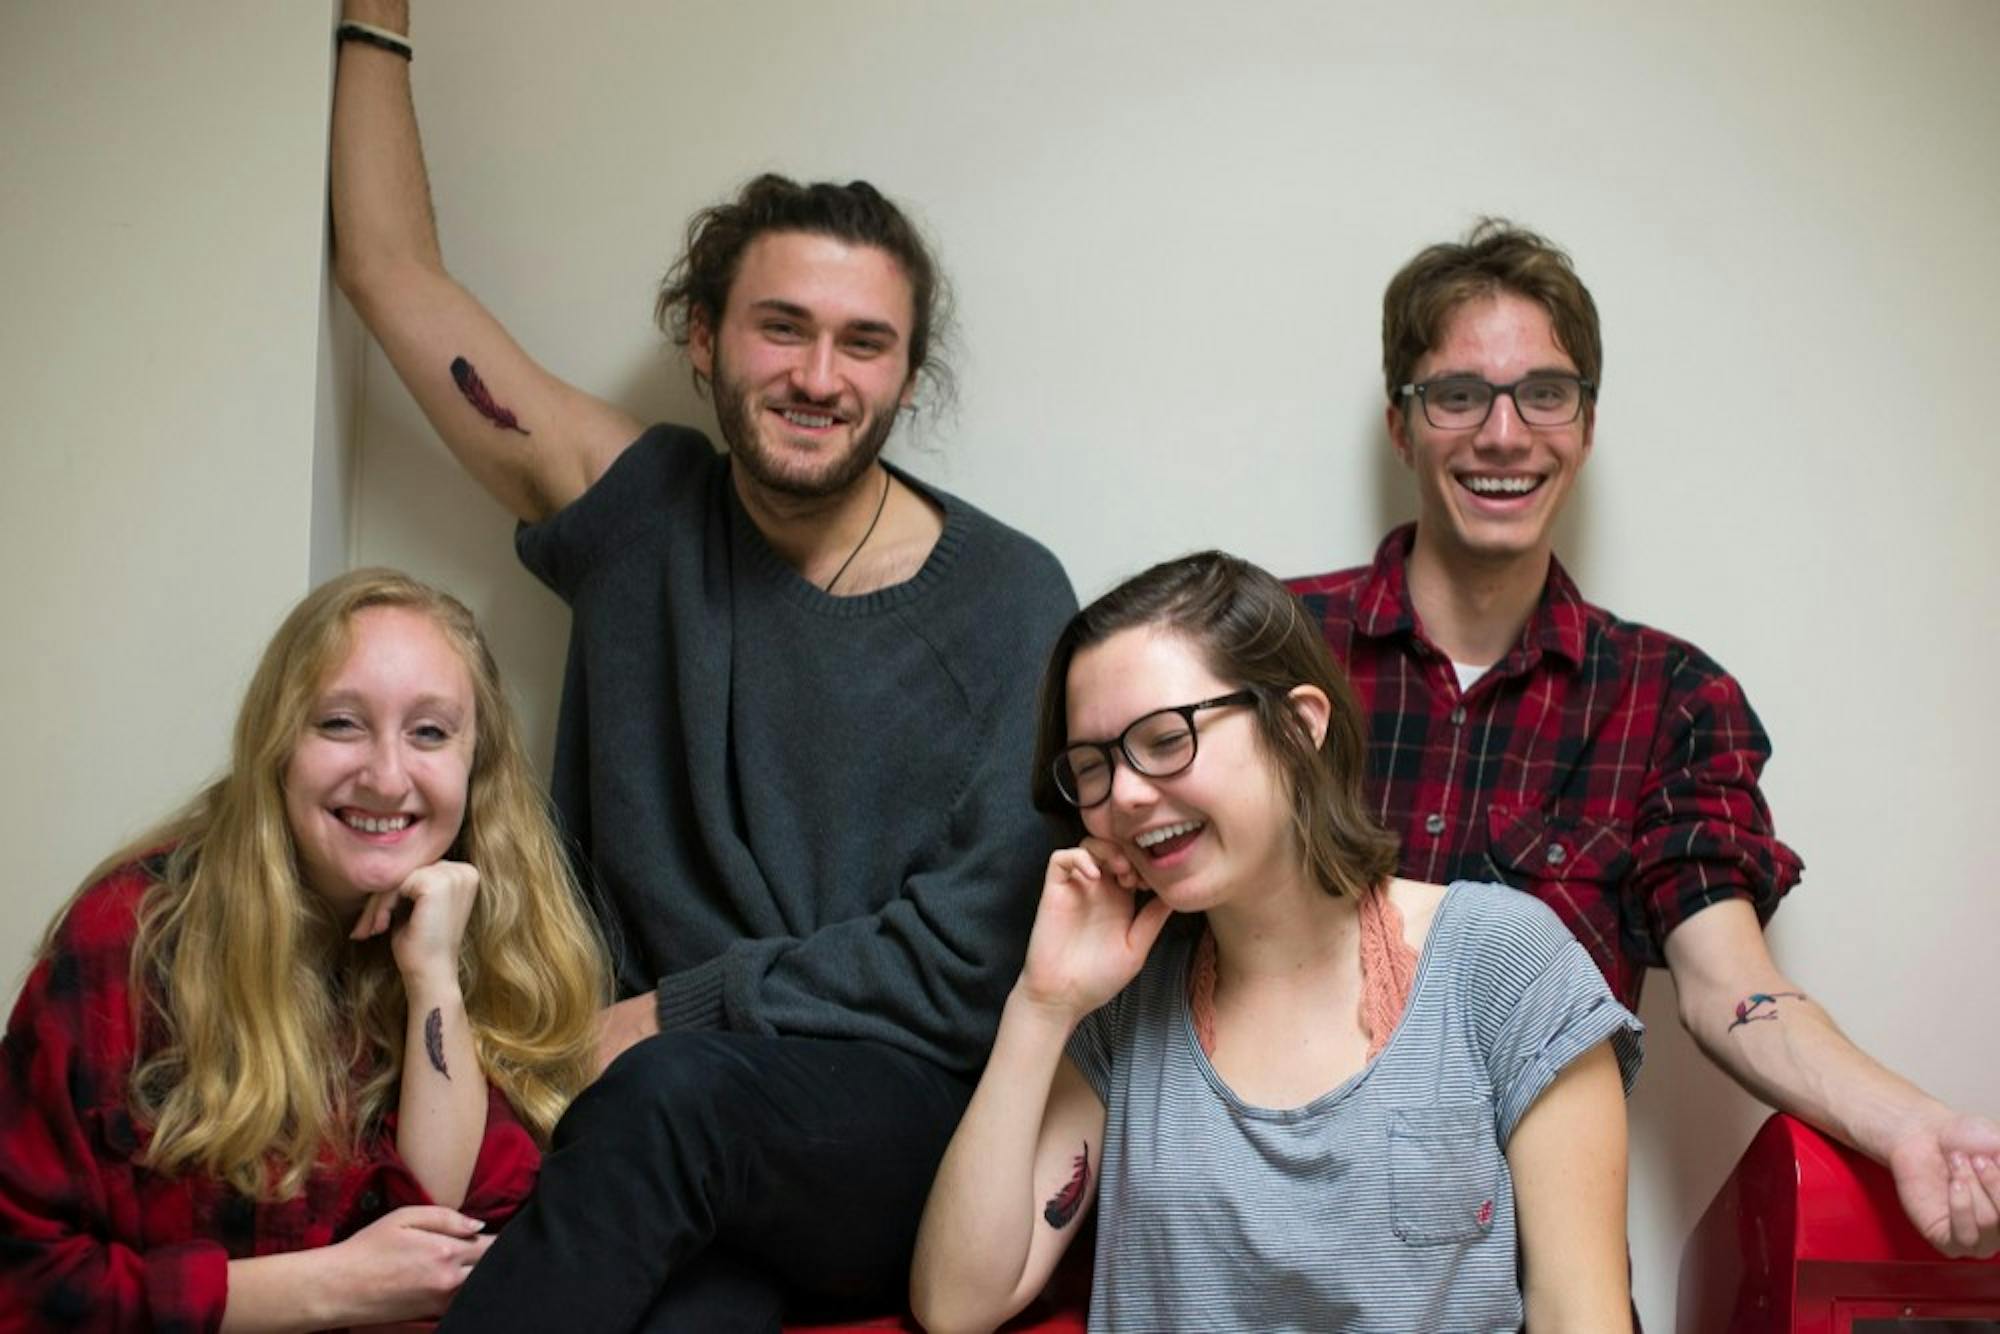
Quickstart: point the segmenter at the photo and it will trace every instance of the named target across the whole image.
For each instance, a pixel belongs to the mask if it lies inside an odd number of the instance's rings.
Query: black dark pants
[[[873,1042],[761,1037],[722,1033],[671,1033],[650,1039],[629,1050],[575,1103],[556,1128],[534,1196],[477,1266],[440,1328],[453,1331],[776,1331],[784,1296],[900,1307],[917,1222],[938,1161],[970,1096],[970,1085],[917,1057]]]

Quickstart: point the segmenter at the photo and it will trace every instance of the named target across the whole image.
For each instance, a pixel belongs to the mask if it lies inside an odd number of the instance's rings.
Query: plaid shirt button
[[[1449,716],[1449,720],[1454,726],[1463,725],[1466,720],[1466,711],[1462,705],[1454,708]]]
[[[1567,851],[1561,844],[1551,843],[1545,851],[1545,861],[1551,865],[1561,865],[1567,859]]]
[[[1433,836],[1441,834],[1446,826],[1445,817],[1439,813],[1433,813],[1426,818],[1424,826],[1427,833]]]

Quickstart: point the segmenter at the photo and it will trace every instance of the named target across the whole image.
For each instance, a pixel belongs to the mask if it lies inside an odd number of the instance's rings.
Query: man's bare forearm
[[[1913,1118],[1946,1114],[1946,1107],[1863,1051],[1846,1036],[1811,992],[1782,973],[1768,952],[1753,911],[1741,902],[1718,904],[1693,916],[1668,941],[1668,956],[1678,989],[1680,1020],[1707,1055],[1761,1101],[1791,1113],[1884,1162]]]
[[[1943,1104],[1860,1049],[1839,1028],[1830,1014],[1804,991],[1790,986],[1768,991],[1754,988],[1733,999],[1713,995],[1683,1010],[1682,1020],[1705,1053],[1745,1088],[1766,1103],[1799,1117],[1884,1162],[1913,1117],[1948,1115]]]
[[[1712,905],[1691,917],[1667,940],[1667,957],[1677,982],[1681,1020],[1709,1056],[1754,1095],[1855,1147],[1890,1168],[1906,1216],[1930,1243],[1950,1255],[1988,1256],[2000,1250],[2000,1124],[1985,1116],[1955,1110],[1880,1063],[1846,1037],[1821,1005],[1777,968],[1766,948],[1754,914],[1745,902]]]

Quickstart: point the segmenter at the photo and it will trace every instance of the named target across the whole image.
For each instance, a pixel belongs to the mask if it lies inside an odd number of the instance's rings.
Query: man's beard
[[[822,463],[818,472],[799,473],[784,470],[758,430],[762,396],[730,377],[717,348],[712,387],[719,429],[732,457],[754,483],[769,491],[799,500],[829,499],[846,491],[872,467],[896,425],[895,405],[878,412],[875,404],[862,404],[868,416],[865,432],[855,437],[845,453]],[[806,411],[817,411],[824,407],[802,398],[789,404]]]

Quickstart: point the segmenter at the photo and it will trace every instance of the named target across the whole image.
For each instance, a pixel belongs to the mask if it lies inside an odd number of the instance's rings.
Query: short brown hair
[[[1516,294],[1540,304],[1549,314],[1557,342],[1576,364],[1580,378],[1601,386],[1602,350],[1598,313],[1590,293],[1575,272],[1568,255],[1540,235],[1499,218],[1482,218],[1460,243],[1442,243],[1425,248],[1397,273],[1384,292],[1382,342],[1387,395],[1392,403],[1398,402],[1400,387],[1412,380],[1416,363],[1443,337],[1448,320],[1468,301],[1504,292]]]
[[[1067,743],[1067,674],[1076,653],[1127,629],[1148,626],[1173,631],[1194,646],[1217,677],[1240,683],[1255,694],[1259,742],[1283,772],[1308,873],[1329,893],[1359,896],[1397,871],[1398,841],[1371,818],[1363,791],[1365,746],[1359,707],[1346,680],[1303,606],[1277,579],[1248,561],[1217,551],[1205,551],[1158,564],[1118,586],[1072,616],[1056,641],[1040,692],[1033,797],[1038,809],[1074,813],[1055,785],[1052,765]],[[1288,696],[1301,683],[1319,688],[1332,704],[1325,736],[1317,746]]]
[[[937,398],[950,399],[954,377],[939,351],[949,340],[951,293],[926,239],[906,213],[867,181],[802,183],[767,172],[746,183],[734,199],[701,210],[688,222],[685,250],[662,281],[655,308],[656,322],[677,346],[685,347],[696,318],[717,329],[748,245],[763,234],[791,232],[827,236],[851,245],[879,248],[897,262],[912,288],[913,321],[908,343],[909,375],[925,377]]]

